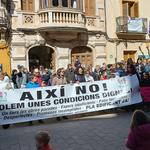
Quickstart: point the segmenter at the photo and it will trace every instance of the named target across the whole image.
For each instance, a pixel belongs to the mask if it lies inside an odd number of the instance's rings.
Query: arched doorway
[[[29,69],[31,70],[40,66],[41,65],[47,68],[54,69],[55,69],[55,53],[53,49],[47,46],[38,46],[31,48],[28,53],[29,59]]]
[[[73,48],[71,52],[71,60],[73,67],[77,58],[78,58],[83,65],[88,66],[92,64],[93,64],[93,56],[91,48],[84,46],[80,46]]]

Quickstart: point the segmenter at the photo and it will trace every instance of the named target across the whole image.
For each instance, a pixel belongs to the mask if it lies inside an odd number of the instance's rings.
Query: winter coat
[[[77,74],[79,75],[75,75],[75,81],[79,81],[80,83],[85,82],[86,82],[85,77],[83,74]]]
[[[149,150],[150,148],[150,124],[145,124],[147,125],[143,125],[136,128],[130,131],[129,136],[128,134],[128,139],[126,145],[129,149],[134,150]]]
[[[50,78],[51,75],[49,74],[45,74],[43,75],[42,76],[42,81],[45,81],[46,83],[47,85]]]
[[[72,82],[70,81],[75,82],[75,76],[74,69],[68,69],[65,71],[65,75],[67,83],[68,83]]]
[[[54,77],[52,80],[52,86],[58,85],[62,85],[67,84],[66,78]]]
[[[52,150],[51,146],[48,145],[43,148],[40,150]]]
[[[40,87],[39,83],[37,82],[34,83],[30,81],[30,82],[27,83],[26,88],[36,88]]]

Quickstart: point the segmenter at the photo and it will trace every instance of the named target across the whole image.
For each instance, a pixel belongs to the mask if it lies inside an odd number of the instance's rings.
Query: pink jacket
[[[139,127],[134,129],[131,131],[130,132],[128,136],[128,139],[126,145],[129,149],[134,150],[150,150],[150,124],[146,124],[146,125],[139,126]]]

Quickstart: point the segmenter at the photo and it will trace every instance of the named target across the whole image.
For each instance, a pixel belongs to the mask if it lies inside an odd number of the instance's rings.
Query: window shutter
[[[96,6],[95,0],[85,0],[85,12],[87,16],[95,16],[95,10],[96,12],[95,8],[95,4]]]
[[[32,4],[34,4],[33,1],[34,0],[28,0],[28,11],[33,11],[34,9],[34,5]]]
[[[27,8],[27,0],[22,0],[22,5],[21,3],[22,7],[22,10],[26,10]]]
[[[127,3],[123,3],[123,16],[129,16],[129,4]]]
[[[139,3],[137,2],[135,3],[134,4],[134,17],[139,17]]]
[[[34,1],[32,0],[22,0],[21,3],[22,10],[27,11],[33,11],[34,9]]]

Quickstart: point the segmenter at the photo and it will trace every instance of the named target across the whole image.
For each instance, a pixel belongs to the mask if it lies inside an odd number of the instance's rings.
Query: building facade
[[[95,65],[106,61],[106,41],[105,36],[100,33],[105,33],[105,25],[104,4],[104,0],[39,0],[12,0],[12,27],[13,31],[11,49],[12,49],[11,56],[12,68],[16,68],[18,64],[23,65],[28,68],[31,69],[40,65],[51,68],[56,69],[60,67],[66,67],[69,62],[73,64],[78,57],[82,63],[86,66],[91,64]]]
[[[145,58],[150,58],[150,53],[149,49],[150,45],[149,34],[149,24],[150,16],[149,9],[150,1],[144,0],[106,0],[106,21],[107,27],[106,31],[108,36],[108,40],[106,48],[107,50],[107,62],[112,63],[123,60],[127,61],[128,58],[132,58],[135,62],[138,58],[144,57]]]
[[[10,16],[9,12],[10,8],[10,4],[9,1],[5,0],[6,1],[0,0],[0,71],[7,72],[9,75],[10,73],[11,68],[10,53],[10,27],[11,29],[10,24]]]
[[[74,64],[77,57],[85,66],[93,64],[93,66],[104,63],[114,63],[118,61],[125,60],[125,61],[130,57],[136,60],[138,57],[149,56],[149,45],[148,24],[148,20],[150,20],[149,6],[150,2],[147,0],[12,0],[11,4],[12,22],[12,30],[11,55],[11,62],[12,68],[17,68],[17,65],[23,65],[29,69],[41,65],[55,69],[62,67],[66,67],[68,63]]]

